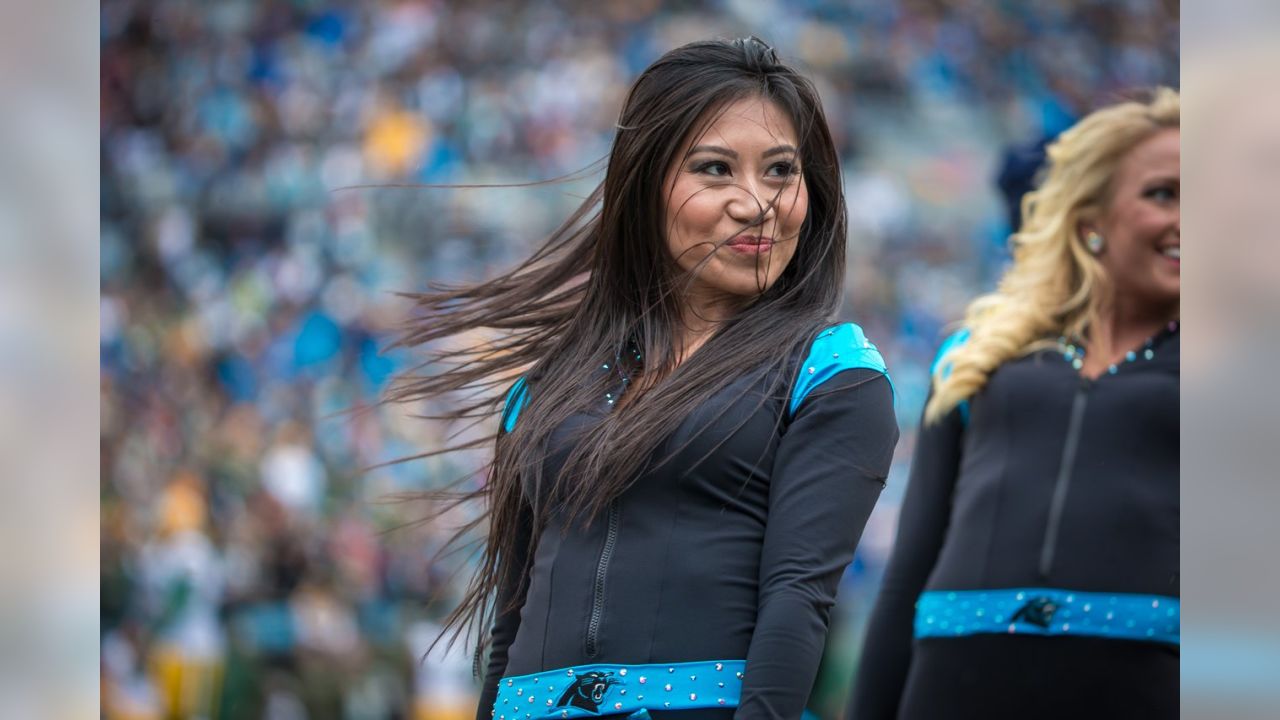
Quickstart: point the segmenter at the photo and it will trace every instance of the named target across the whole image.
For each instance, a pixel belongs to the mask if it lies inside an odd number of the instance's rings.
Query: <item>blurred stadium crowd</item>
[[[380,352],[410,309],[393,291],[421,290],[432,279],[477,279],[523,255],[602,175],[536,188],[426,189],[394,184],[517,183],[566,176],[605,156],[622,95],[635,75],[665,50],[695,38],[759,34],[811,73],[819,85],[843,156],[851,221],[846,317],[860,323],[885,352],[895,377],[904,434],[893,476],[847,581],[813,707],[834,717],[854,663],[861,619],[887,553],[933,351],[945,327],[1000,269],[1011,217],[1000,188],[1027,182],[1038,142],[1125,89],[1178,82],[1177,3],[1171,0],[797,0],[502,2],[255,0],[104,0],[101,6],[101,296],[102,708],[106,718],[463,718],[475,711],[469,650],[425,652],[456,595],[458,556],[432,561],[450,528],[418,523],[423,506],[394,498],[476,471],[482,453],[366,468],[437,447],[450,429],[376,402],[391,376],[412,366],[412,355]]]

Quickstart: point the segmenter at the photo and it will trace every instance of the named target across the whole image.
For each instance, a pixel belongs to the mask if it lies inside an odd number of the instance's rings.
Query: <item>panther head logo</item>
[[[620,684],[620,680],[613,678],[613,672],[592,671],[578,676],[573,681],[566,689],[557,703],[557,707],[575,707],[595,713],[599,712],[599,707],[609,687]]]
[[[1041,596],[1031,599],[1016,612],[1012,618],[1013,622],[1020,620],[1042,628],[1047,628],[1058,608],[1057,604],[1050,598]]]

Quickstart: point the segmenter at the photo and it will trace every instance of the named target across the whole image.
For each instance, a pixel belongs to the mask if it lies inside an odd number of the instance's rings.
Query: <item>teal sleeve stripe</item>
[[[863,368],[884,373],[888,379],[886,364],[876,346],[868,340],[860,327],[852,323],[846,323],[823,330],[813,342],[808,356],[801,365],[793,390],[788,413],[793,416],[807,396],[816,388],[842,371]]]
[[[941,346],[930,368],[930,377],[937,376],[944,379],[950,374],[951,366],[944,363],[945,356],[968,341],[971,335],[969,328],[963,328],[949,335]],[[967,399],[961,401],[957,406],[959,410],[963,424],[967,426],[969,415],[969,403]]]
[[[505,396],[502,420],[502,428],[504,432],[509,433],[514,429],[520,411],[526,402],[528,395],[527,385],[523,376],[516,380]]]

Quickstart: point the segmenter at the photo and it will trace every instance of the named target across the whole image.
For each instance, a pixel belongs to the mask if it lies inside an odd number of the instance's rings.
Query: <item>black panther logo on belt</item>
[[[612,672],[591,671],[578,676],[574,680],[564,692],[557,703],[556,707],[575,707],[595,713],[599,713],[599,707],[609,687],[620,683],[621,681],[612,677]]]
[[[1044,595],[1030,600],[1025,604],[1012,616],[1011,620],[1015,622],[1020,620],[1042,628],[1048,628],[1058,607],[1054,600]]]

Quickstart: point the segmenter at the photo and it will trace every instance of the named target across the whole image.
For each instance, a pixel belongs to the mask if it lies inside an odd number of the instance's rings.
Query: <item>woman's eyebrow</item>
[[[784,154],[795,154],[797,151],[795,147],[791,145],[779,145],[762,152],[762,157],[767,158],[775,155]]]
[[[735,160],[739,158],[738,153],[733,150],[719,146],[711,145],[698,145],[689,150],[686,157],[691,156],[700,152],[717,154],[725,156]]]
[[[739,154],[734,150],[720,146],[712,145],[699,145],[691,148],[687,153],[686,157],[702,152],[722,155],[735,160],[739,158]],[[760,157],[767,158],[775,155],[784,154],[793,154],[797,151],[793,145],[779,145],[764,151]]]

